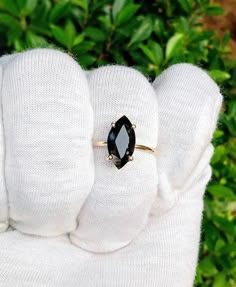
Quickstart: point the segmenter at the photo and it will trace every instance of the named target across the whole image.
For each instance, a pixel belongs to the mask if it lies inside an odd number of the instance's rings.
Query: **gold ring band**
[[[152,154],[158,155],[159,154],[157,148],[153,148],[143,145],[140,144],[136,144],[135,146],[135,150],[136,149],[148,152]],[[105,141],[99,141],[101,140],[96,141],[94,139],[93,143],[93,146],[96,147],[102,147],[107,146],[107,142]]]

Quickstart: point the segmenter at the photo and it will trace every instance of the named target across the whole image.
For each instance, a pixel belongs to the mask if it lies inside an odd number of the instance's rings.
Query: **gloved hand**
[[[0,133],[1,163],[0,180],[0,286],[24,286],[141,287],[182,287],[193,286],[198,255],[204,191],[211,176],[210,160],[213,150],[210,143],[216,124],[222,98],[218,87],[202,69],[189,64],[176,64],[164,71],[152,84],[140,73],[131,68],[113,65],[99,68],[85,74],[73,58],[57,50],[35,49],[1,59],[1,79],[2,123]],[[136,126],[136,143],[158,148],[158,156],[136,149],[133,155],[134,159],[120,169],[105,159],[108,153],[106,147],[93,147],[93,140],[106,140],[112,123],[125,114]]]

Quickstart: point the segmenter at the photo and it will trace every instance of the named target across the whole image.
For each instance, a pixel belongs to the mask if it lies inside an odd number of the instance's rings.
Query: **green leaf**
[[[215,4],[211,4],[211,6],[207,7],[205,11],[206,15],[215,16],[216,16],[224,14],[224,10],[219,4],[213,3]]]
[[[233,252],[235,252],[236,248],[236,243],[231,243],[233,244],[228,244],[221,249],[220,252],[221,254],[225,254]]]
[[[96,61],[96,57],[92,56],[93,55],[83,54],[85,55],[81,55],[78,60],[79,64],[84,68],[86,68],[92,64]]]
[[[217,229],[214,225],[209,222],[206,222],[204,225],[204,229],[207,230],[207,234],[205,236],[205,242],[207,246],[208,250],[212,251],[215,250],[215,246],[217,239],[219,233]],[[211,218],[210,216],[209,218]]]
[[[232,200],[236,200],[236,196],[233,191],[229,188],[225,186],[219,184],[217,185],[209,185],[207,189],[209,193],[210,193],[214,196],[225,199]]]
[[[25,50],[25,46],[22,40],[20,39],[15,39],[14,44],[14,48],[16,52],[19,52]]]
[[[227,220],[229,219],[221,216],[215,216],[213,219],[214,224],[218,227],[218,229],[222,230],[223,232],[228,233],[232,235],[235,235],[236,233],[236,227],[233,221]]]
[[[181,16],[181,17],[178,18],[173,24],[175,28],[176,32],[176,33],[187,34],[190,32],[190,26],[187,18]]]
[[[224,273],[220,273],[216,275],[214,280],[213,287],[227,287],[228,285],[225,274]]]
[[[168,40],[166,47],[166,59],[167,61],[174,57],[179,51],[182,46],[184,37],[184,34],[178,33],[174,35]]]
[[[75,54],[81,56],[79,55],[83,55],[89,51],[94,47],[95,43],[90,41],[82,41],[82,42],[74,47],[73,48],[73,52],[74,50]]]
[[[124,56],[122,52],[123,51],[118,50],[114,50],[111,52],[114,58],[116,63],[122,65],[123,65],[127,64],[124,58]],[[98,65],[99,63],[101,59],[99,59],[98,61]],[[103,59],[102,60],[103,62]]]
[[[11,30],[18,29],[21,27],[19,22],[16,19],[16,18],[8,14],[2,13],[0,13],[0,23],[8,28],[13,29]]]
[[[22,28],[19,22],[12,16],[8,14],[0,13],[0,26],[5,28],[7,32],[7,36],[8,44],[14,44],[15,47],[19,47],[21,45],[15,45],[16,41],[22,34]],[[17,42],[20,43],[20,41]]]
[[[103,15],[99,17],[98,18],[104,29],[109,30],[111,30],[111,27],[112,25],[110,17],[107,16],[107,15]]]
[[[146,39],[151,35],[153,26],[152,20],[149,18],[144,18],[141,23],[139,27],[138,27],[136,31],[134,31],[133,35],[129,43],[128,42],[128,47],[134,44],[135,43],[140,42]]]
[[[151,61],[151,62],[157,66],[159,66],[161,63],[163,59],[163,51],[161,46],[157,43],[153,41],[149,41],[147,46],[143,44],[140,44],[140,48],[143,52]]]
[[[222,137],[224,134],[225,133],[221,130],[217,129],[216,131],[215,129],[214,135],[214,139]]]
[[[20,16],[24,16],[23,17],[28,15],[31,14],[36,7],[37,3],[38,5],[38,0],[17,0],[18,8]]]
[[[163,50],[161,46],[157,43],[152,41],[150,44],[150,46],[155,56],[155,63],[158,65],[160,65],[163,60]]]
[[[228,116],[236,119],[236,101],[232,101],[231,105],[229,107],[229,111]]]
[[[38,0],[27,0],[26,3],[25,7],[26,13],[26,15],[28,15],[33,12],[36,7],[38,3]]]
[[[102,29],[99,29],[95,27],[88,27],[84,32],[86,36],[93,40],[98,42],[102,42],[105,41],[106,37],[106,35]]]
[[[125,4],[127,0],[115,0],[113,5],[112,10],[113,19],[115,20],[117,15],[121,10]]]
[[[27,46],[31,48],[43,47],[47,47],[49,45],[47,41],[43,37],[36,35],[32,32],[31,31],[27,31],[26,38]]]
[[[153,51],[149,49],[146,45],[140,44],[139,48],[140,46],[140,48],[143,52],[149,59],[150,61],[151,59],[151,62],[155,63],[156,61],[155,55],[154,55]]]
[[[52,33],[55,39],[61,44],[65,47],[67,47],[67,41],[64,30],[61,28],[57,26],[52,24],[53,25],[50,25]]]
[[[137,22],[136,18],[134,16],[133,18],[129,20],[131,21],[126,22],[125,25],[121,25],[120,27],[116,29],[117,34],[118,34],[117,36],[122,39],[123,38],[127,38],[126,40],[127,42],[129,38],[130,39],[138,25]]]
[[[162,37],[165,31],[165,29],[163,19],[159,18],[161,17],[156,17],[154,21],[153,28],[154,33],[159,37]]]
[[[209,73],[208,74],[217,82],[220,83],[226,80],[230,79],[231,75],[230,77],[230,74],[224,71],[218,70],[211,70],[207,72]]]
[[[66,23],[65,28],[63,29],[58,26],[51,24],[52,33],[56,40],[68,49],[71,50],[72,46],[73,47],[76,36],[76,29],[72,21],[68,20]]]
[[[74,2],[72,3],[80,7],[85,11],[88,11],[88,8],[89,0],[75,0],[71,1]]]
[[[15,1],[17,5],[19,11],[23,10],[25,8],[26,2],[28,0],[17,0]]]
[[[2,0],[3,2],[3,7],[13,15],[18,16],[19,14],[19,10],[14,0]]]
[[[69,49],[71,49],[73,45],[73,43],[75,39],[76,33],[76,29],[72,21],[68,20],[65,27],[65,31],[67,47]]]
[[[221,252],[222,248],[224,248],[226,245],[225,241],[221,238],[219,238],[216,242],[215,246],[215,250],[214,251],[218,253],[219,252]]]
[[[222,145],[220,145],[216,147],[214,151],[214,154],[211,160],[211,164],[214,164],[218,162],[223,160],[223,159],[226,155],[226,151],[224,146]]]
[[[223,47],[227,46],[230,40],[230,36],[231,36],[229,31],[226,31],[222,40],[222,45]]]
[[[82,33],[78,35],[74,38],[73,46],[75,46],[81,43],[84,39],[84,34]]]
[[[116,25],[120,25],[126,22],[131,18],[133,17],[140,7],[140,6],[141,5],[137,4],[130,3],[126,5],[118,14],[115,21]]]
[[[51,9],[52,5],[50,1],[51,0],[45,0],[43,1],[39,1],[37,7],[37,9],[34,9],[32,14],[30,15],[31,19],[36,22],[36,25],[34,26],[39,26],[39,24],[43,23],[45,27],[46,26],[48,25],[48,16],[49,12]]]
[[[201,271],[206,276],[210,276],[208,277],[216,275],[218,271],[217,270],[215,266],[210,257],[208,257],[204,258],[201,262],[200,260],[199,266],[199,268]]]
[[[49,20],[54,23],[64,16],[67,12],[70,6],[70,0],[61,0],[54,6],[50,13]]]
[[[180,0],[178,1],[181,6],[186,13],[190,13],[192,9],[191,4],[192,1],[186,0]]]

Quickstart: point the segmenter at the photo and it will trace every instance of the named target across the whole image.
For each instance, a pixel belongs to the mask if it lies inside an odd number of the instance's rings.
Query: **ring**
[[[136,144],[135,129],[136,125],[131,123],[129,119],[124,115],[115,122],[111,122],[111,129],[107,137],[107,141],[97,140],[93,140],[93,147],[103,147],[107,145],[108,153],[107,159],[112,161],[117,168],[120,169],[129,161],[133,161],[134,157],[133,158],[133,153],[135,149],[148,152],[155,155],[158,155],[158,151],[156,148],[152,148],[141,144]]]

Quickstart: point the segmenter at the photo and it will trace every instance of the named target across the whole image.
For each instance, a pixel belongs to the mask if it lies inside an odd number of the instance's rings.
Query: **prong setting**
[[[113,157],[110,153],[107,157],[107,160],[112,160],[113,158]]]
[[[136,128],[136,124],[132,124],[132,128],[135,129]]]
[[[129,161],[133,161],[134,157],[133,159],[133,156],[130,156],[128,157]]]
[[[111,125],[112,128],[115,128],[116,124],[115,126],[115,122],[112,122]]]

